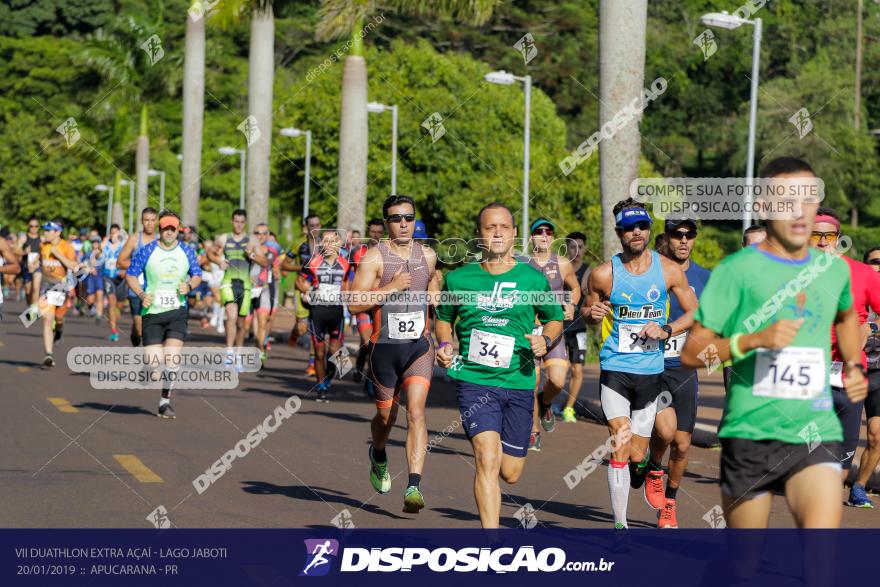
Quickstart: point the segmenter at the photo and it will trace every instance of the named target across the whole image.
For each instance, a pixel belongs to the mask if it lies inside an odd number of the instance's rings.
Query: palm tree
[[[647,0],[632,0],[626,3],[615,0],[601,0],[599,14],[600,90],[599,127],[610,121],[636,97],[643,94],[646,38]],[[640,131],[637,122],[633,121],[617,131],[612,139],[603,140],[599,146],[600,166],[600,189],[602,209],[603,241],[605,259],[620,251],[620,246],[614,229],[615,223],[612,211],[616,202],[628,193],[631,182],[637,178],[640,155]]]
[[[248,137],[246,203],[250,225],[268,221],[270,178],[270,154],[271,150],[274,70],[274,12],[272,0],[228,0],[218,6],[218,18],[221,26],[227,26],[246,15],[250,15],[250,30],[248,92],[248,118],[254,122],[259,132]]]
[[[182,165],[181,214],[183,223],[189,226],[198,225],[200,190],[202,140],[204,117],[205,44],[205,21],[207,16],[203,11],[203,2],[195,0],[187,14],[186,23],[183,92]]]
[[[149,162],[148,103],[160,94],[173,94],[177,86],[179,75],[172,56],[165,56],[161,43],[161,32],[156,25],[149,25],[142,16],[130,15],[117,17],[87,37],[84,48],[75,58],[96,70],[102,78],[101,99],[92,108],[89,115],[97,120],[104,129],[103,136],[112,147],[111,154],[131,147],[134,112],[141,111],[136,141],[136,192],[138,211],[146,206]],[[162,17],[161,2],[157,22],[161,23]]]
[[[350,35],[350,53],[345,59],[343,75],[341,117],[339,133],[339,184],[337,226],[344,229],[364,229],[365,219],[367,176],[368,129],[367,120],[367,92],[368,82],[366,64],[363,54],[363,38],[367,33],[363,23],[377,10],[379,3],[375,0],[322,0],[316,34],[318,41],[328,41]],[[467,24],[478,25],[485,23],[491,16],[498,0],[384,0],[380,5],[394,11],[417,16],[450,17]]]

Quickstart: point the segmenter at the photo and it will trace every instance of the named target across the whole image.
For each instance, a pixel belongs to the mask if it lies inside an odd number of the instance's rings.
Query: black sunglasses
[[[689,240],[694,240],[697,236],[697,231],[693,230],[687,231],[676,231],[667,233],[671,238],[680,239],[686,238]]]
[[[641,231],[648,231],[651,227],[651,223],[648,221],[640,221],[628,227],[622,229],[623,232],[631,232],[637,228]]]
[[[386,221],[393,223],[398,223],[404,220],[409,223],[414,222],[416,218],[414,214],[393,214],[386,217]]]
[[[872,265],[876,265],[874,266],[880,265],[880,258],[872,258],[867,261],[867,264]]]

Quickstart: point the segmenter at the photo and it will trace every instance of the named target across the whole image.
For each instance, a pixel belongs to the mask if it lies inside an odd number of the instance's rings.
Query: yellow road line
[[[164,481],[160,477],[145,465],[139,458],[134,455],[113,455],[114,458],[131,474],[139,481],[143,483],[160,483]]]
[[[18,366],[17,369],[19,373],[26,373],[30,372],[30,367],[24,366]]]
[[[63,398],[59,397],[48,397],[47,400],[55,406],[60,412],[67,413],[77,413],[79,409],[71,405],[69,401]]]

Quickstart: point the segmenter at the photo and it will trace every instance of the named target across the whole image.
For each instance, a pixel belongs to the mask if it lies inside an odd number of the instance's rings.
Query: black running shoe
[[[170,403],[160,404],[157,415],[161,418],[172,419],[176,418],[176,415]]]
[[[137,347],[140,346],[141,342],[141,337],[134,331],[132,331],[130,335],[130,340],[133,347]]]
[[[44,366],[48,367],[52,367],[55,365],[55,361],[53,356],[52,354],[48,354],[44,357],[43,364]]]

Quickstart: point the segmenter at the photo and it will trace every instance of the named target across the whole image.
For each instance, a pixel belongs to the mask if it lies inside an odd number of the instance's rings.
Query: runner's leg
[[[499,478],[503,459],[500,434],[496,431],[488,430],[475,435],[471,440],[475,458],[476,471],[474,479],[474,494],[482,527],[486,529],[499,528],[500,522],[501,492]]]

